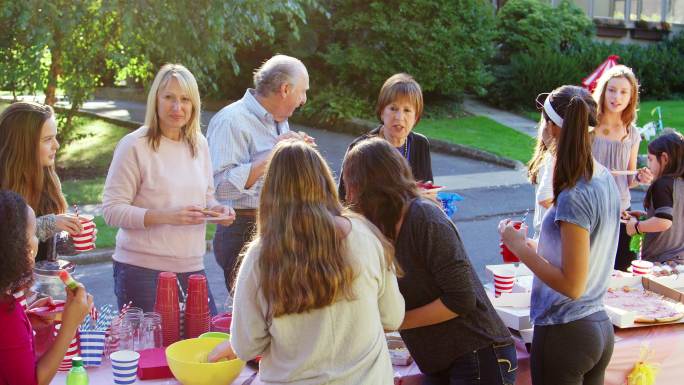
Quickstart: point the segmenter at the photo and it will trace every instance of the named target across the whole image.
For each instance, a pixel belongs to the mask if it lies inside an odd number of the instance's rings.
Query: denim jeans
[[[425,374],[423,382],[423,385],[514,385],[517,371],[517,362],[516,349],[514,343],[502,345],[492,345],[464,355],[460,357],[448,368],[440,372],[431,374]]]
[[[144,312],[153,312],[156,298],[157,277],[161,271],[131,265],[114,261],[113,264],[114,288],[117,299],[119,310],[123,305],[132,301],[132,306],[142,308]],[[187,292],[187,282],[189,275],[196,274],[206,275],[204,270],[177,274],[184,292]],[[208,284],[209,309],[212,316],[217,314],[217,308],[212,293]]]
[[[250,216],[244,216],[238,215],[233,224],[227,227],[218,224],[213,242],[213,249],[217,263],[222,267],[224,274],[224,278],[227,289],[232,296],[234,281],[237,273],[236,267],[239,256],[245,244],[251,240],[255,227],[255,218]]]

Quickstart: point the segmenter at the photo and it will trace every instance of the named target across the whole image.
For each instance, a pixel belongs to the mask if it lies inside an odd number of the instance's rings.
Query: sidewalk
[[[537,122],[531,120],[512,113],[491,107],[480,102],[470,97],[465,97],[463,103],[463,107],[465,111],[471,114],[479,116],[486,116],[501,124],[512,128],[520,132],[535,138],[537,137]]]

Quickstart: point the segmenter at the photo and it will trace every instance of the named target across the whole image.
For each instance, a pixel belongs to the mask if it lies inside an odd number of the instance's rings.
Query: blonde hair
[[[191,116],[189,122],[181,130],[181,139],[187,143],[193,157],[197,154],[197,137],[201,134],[200,119],[201,105],[198,86],[195,78],[187,68],[179,64],[165,64],[159,71],[155,77],[148,94],[145,119],[144,125],[148,128],[147,136],[148,143],[155,152],[158,149],[162,134],[159,122],[157,107],[158,93],[166,87],[171,79],[175,77],[182,89],[189,97],[193,107]]]
[[[637,108],[639,101],[639,84],[633,72],[630,68],[623,65],[617,65],[604,72],[597,82],[597,86],[594,91],[593,96],[598,105],[598,121],[600,122],[604,113],[605,103],[605,96],[608,82],[612,79],[617,78],[625,78],[630,84],[631,93],[629,103],[621,115],[621,119],[624,125],[629,130],[636,120],[637,112]]]
[[[376,114],[380,122],[382,122],[382,112],[386,106],[401,98],[407,98],[414,107],[417,124],[420,119],[423,111],[423,97],[420,85],[416,82],[412,76],[404,73],[398,73],[387,79],[381,88],[376,106]]]
[[[329,167],[318,151],[302,141],[288,140],[277,144],[267,167],[257,217],[257,231],[252,244],[258,247],[258,265],[261,290],[271,310],[271,316],[276,317],[288,314],[297,314],[327,306],[340,299],[354,299],[352,284],[356,273],[350,261],[346,258],[345,242],[336,225],[335,216],[349,217],[353,215],[342,207],[338,199],[337,190]],[[393,255],[391,245],[375,230],[383,243],[388,266],[392,266]],[[370,229],[375,228],[368,222]]]
[[[49,106],[31,102],[16,102],[7,107],[0,116],[0,188],[11,190],[21,195],[34,210],[37,216],[66,213],[67,203],[61,191],[61,184],[53,166],[42,166],[40,161],[38,148],[40,143],[42,128],[46,121],[54,116],[54,110]]]

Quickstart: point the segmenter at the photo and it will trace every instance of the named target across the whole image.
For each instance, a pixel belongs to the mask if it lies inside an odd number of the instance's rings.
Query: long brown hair
[[[193,106],[191,117],[186,125],[182,127],[180,135],[182,140],[187,143],[193,157],[195,157],[197,152],[197,139],[201,132],[200,124],[201,104],[197,82],[195,78],[187,68],[179,64],[165,64],[159,71],[155,77],[148,94],[146,109],[145,124],[148,129],[147,135],[148,143],[155,152],[158,149],[162,134],[159,124],[158,107],[158,95],[167,85],[170,80],[174,78],[178,81],[181,87],[190,99]]]
[[[295,313],[300,313],[327,306],[340,299],[353,299],[352,284],[356,273],[346,254],[344,238],[336,226],[335,216],[351,217],[352,213],[345,211],[339,201],[331,171],[323,158],[315,149],[302,141],[288,140],[277,144],[267,167],[257,215],[257,231],[253,243],[258,249],[258,263],[261,290],[269,305],[273,317]],[[391,245],[385,240],[385,257],[391,269],[393,257]]]
[[[608,83],[611,79],[618,78],[623,78],[629,81],[631,91],[630,100],[626,108],[622,111],[621,120],[627,130],[634,129],[633,125],[636,121],[637,109],[639,102],[639,85],[635,75],[631,69],[623,65],[617,65],[604,72],[597,82],[597,86],[594,92],[594,98],[598,104],[597,111],[598,122],[600,122],[604,113],[605,103],[605,96]]]
[[[61,214],[66,212],[67,204],[61,190],[61,184],[53,166],[42,166],[39,157],[39,147],[42,128],[46,121],[55,114],[50,106],[29,102],[16,102],[7,107],[0,116],[0,188],[12,190],[21,195],[35,211],[37,216],[49,214]]]
[[[559,136],[556,140],[556,160],[553,179],[554,204],[562,191],[568,188],[574,187],[580,178],[591,180],[593,173],[592,139],[588,128],[596,125],[596,102],[586,89],[575,86],[564,85],[554,90],[549,97],[550,104],[563,121]]]
[[[394,243],[396,239],[396,226],[409,202],[420,195],[408,163],[387,141],[379,138],[371,138],[358,142],[347,154],[344,160],[343,169],[348,201],[354,210],[361,213],[377,226],[384,235]]]

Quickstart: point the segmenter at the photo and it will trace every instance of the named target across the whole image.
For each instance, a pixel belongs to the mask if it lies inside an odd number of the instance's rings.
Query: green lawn
[[[500,124],[487,117],[479,116],[470,116],[456,119],[422,119],[415,129],[419,132],[431,138],[478,148],[501,156],[517,160],[526,163],[531,158],[535,142],[534,139],[509,127]]]
[[[62,191],[66,198],[67,202],[72,205],[75,204],[79,205],[100,203],[102,200],[102,194],[105,177],[103,176],[98,178],[79,180],[66,180],[62,181]]]
[[[66,146],[61,147],[57,157],[57,163],[60,168],[80,168],[84,167],[93,168],[101,172],[103,176],[106,175],[107,170],[117,144],[122,137],[131,132],[129,129],[96,119],[81,117],[76,117],[74,132],[76,138]]]

